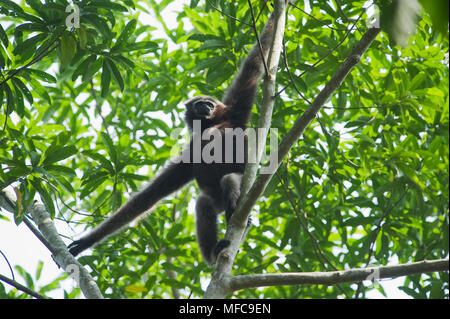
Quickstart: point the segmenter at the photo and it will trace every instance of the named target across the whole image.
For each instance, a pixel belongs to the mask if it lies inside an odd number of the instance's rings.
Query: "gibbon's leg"
[[[196,204],[196,221],[197,239],[203,258],[211,266],[215,261],[218,253],[216,253],[217,239],[217,216],[220,211],[214,203],[214,200],[209,196],[203,193],[201,193],[198,198]]]
[[[148,186],[133,197],[117,211],[88,234],[80,239],[73,242],[69,245],[69,251],[74,256],[110,235],[125,226],[137,217],[149,209],[161,199],[175,191],[190,181],[194,178],[192,167],[190,164],[181,162],[171,162],[155,176]]]
[[[223,197],[225,208],[225,214],[227,223],[228,223],[233,213],[236,208],[240,195],[241,191],[240,191],[242,176],[242,174],[238,173],[231,173],[223,176],[220,182],[222,190]]]
[[[223,197],[225,205],[225,211],[227,223],[228,223],[232,215],[236,208],[241,192],[240,188],[241,186],[242,174],[238,173],[232,173],[222,177],[221,181],[221,185],[223,193]],[[249,215],[246,228],[242,238],[245,238],[252,224],[252,220]],[[222,249],[229,245],[229,241],[226,241],[227,243]]]

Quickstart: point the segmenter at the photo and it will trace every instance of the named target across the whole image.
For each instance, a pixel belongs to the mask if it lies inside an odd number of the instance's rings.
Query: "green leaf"
[[[6,33],[0,23],[0,39],[3,43],[5,47],[6,48],[7,48],[9,44],[8,38]]]
[[[130,70],[131,71],[136,72],[136,66],[134,62],[129,59],[122,56],[117,55],[113,55],[109,57],[113,60],[123,68],[126,68]]]
[[[21,7],[12,1],[8,0],[0,0],[0,4],[7,9],[12,11],[15,13],[20,15],[25,13]]]
[[[215,35],[205,34],[200,34],[196,33],[196,34],[191,35],[188,40],[189,41],[195,41],[204,42],[208,40],[213,40],[224,41],[223,38],[221,38]]]
[[[56,83],[56,78],[53,76],[43,71],[35,69],[29,68],[23,71],[32,74],[33,74],[42,80],[43,80],[49,83]]]
[[[60,44],[61,52],[61,61],[62,67],[65,67],[69,65],[75,55],[76,51],[76,41],[74,37],[70,34],[64,34],[61,39],[61,46]]]
[[[110,68],[109,68],[107,63],[107,59],[105,58],[103,61],[102,71],[101,78],[101,97],[105,98],[108,95],[109,91],[111,77],[111,73]]]
[[[6,55],[5,51],[1,45],[0,48],[0,69],[4,69],[5,68],[6,62],[5,57]],[[6,58],[8,60],[9,62],[9,58]]]
[[[96,2],[91,2],[88,7],[92,7],[108,9],[115,11],[126,12],[129,10],[127,8],[123,6],[112,2],[106,1],[94,1]]]
[[[79,28],[77,28],[76,31],[77,32],[80,45],[81,48],[84,49],[86,48],[87,40],[87,33],[85,28],[81,27]]]
[[[40,183],[40,181],[36,180],[30,180],[31,184],[32,184],[39,194],[42,201],[47,211],[50,215],[52,219],[55,217],[55,210],[54,203],[50,195],[46,189],[45,186]]]
[[[37,12],[39,16],[45,16],[45,12],[43,10],[44,6],[42,4],[40,0],[25,0],[25,1],[33,10]]]
[[[84,198],[90,194],[94,191],[102,184],[108,179],[108,176],[103,176],[86,184],[85,189],[84,187],[80,194],[80,198]]]
[[[107,58],[105,58],[105,61],[112,72],[113,77],[116,82],[118,85],[121,91],[123,91],[124,87],[124,82],[122,77],[114,62],[113,62]]]
[[[212,50],[226,48],[227,46],[226,42],[224,40],[218,39],[215,39],[211,40],[207,40],[200,46],[199,50]]]
[[[107,149],[111,159],[113,163],[117,164],[117,155],[116,150],[114,146],[114,144],[111,138],[107,133],[101,132],[101,136],[102,140],[105,145]]]
[[[82,19],[93,26],[98,30],[105,40],[108,40],[112,38],[111,30],[110,29],[105,19],[100,18],[99,16],[95,16],[95,15],[90,14],[88,15],[84,15]]]
[[[112,51],[114,51],[121,47],[124,43],[126,43],[129,38],[133,33],[135,29],[137,24],[137,20],[136,19],[132,19],[134,20],[129,21],[124,28],[118,38],[116,43],[111,50]]]
[[[419,0],[419,1],[423,8],[431,17],[432,22],[434,27],[444,34],[448,34],[449,14],[449,0],[436,0],[432,1],[426,0]]]
[[[412,91],[419,87],[427,78],[427,74],[426,76],[425,72],[419,72],[411,81],[409,84],[409,89]]]
[[[77,153],[77,151],[76,147],[72,145],[70,146],[60,147],[62,146],[57,146],[51,145],[46,151],[44,155],[45,160],[44,158],[43,164],[46,165],[60,161],[69,157]]]
[[[39,261],[38,264],[36,271],[36,273],[35,277],[38,282],[41,276],[42,271],[44,263],[41,261]]]
[[[8,115],[12,113],[14,109],[14,98],[11,90],[7,82],[3,84],[5,90],[7,103],[6,104],[6,114]]]
[[[415,183],[420,187],[420,188],[425,189],[425,185],[417,175],[415,171],[403,162],[396,162],[395,165],[407,176]]]
[[[114,168],[110,161],[106,159],[107,158],[102,155],[88,150],[89,151],[84,151],[83,154],[91,158],[96,161],[100,162],[102,167],[112,174],[114,172]]]
[[[156,49],[159,47],[157,43],[150,41],[142,41],[134,44],[128,45],[119,50],[125,52],[129,52],[137,50]]]
[[[91,77],[84,77],[84,74],[88,74],[91,70],[91,66],[96,60],[97,56],[94,54],[92,54],[79,64],[77,68],[75,70],[72,75],[72,81],[76,81],[77,77],[83,74],[83,81],[87,81]]]
[[[15,56],[19,55],[23,61],[24,61],[30,58],[36,51],[37,44],[47,38],[47,34],[42,33],[27,39],[23,42],[19,44],[14,48],[13,53]]]
[[[379,255],[382,249],[382,244],[383,232],[381,231],[379,231],[377,235],[376,242],[376,255]]]
[[[35,135],[44,134],[48,136],[50,135],[54,135],[58,132],[60,132],[66,129],[63,125],[57,124],[47,124],[43,125],[35,125],[30,128],[27,132],[27,136],[33,136]]]
[[[210,58],[206,58],[198,62],[196,66],[197,69],[200,70],[216,67],[219,67],[224,64],[227,63],[227,58],[223,56],[219,55],[218,56],[214,56]]]
[[[15,27],[15,29],[14,33],[16,34],[22,32],[29,32],[38,31],[44,33],[48,32],[48,29],[47,29],[45,24],[39,23],[25,23]]]
[[[16,88],[22,92],[27,100],[30,104],[31,106],[33,103],[33,98],[31,93],[26,86],[21,80],[16,77],[13,77],[12,80],[13,83]]]
[[[74,196],[75,196],[75,191],[73,187],[72,188],[72,184],[67,181],[64,177],[60,175],[61,176],[55,176],[54,179],[58,184],[59,185],[63,188],[68,192]]]
[[[52,172],[60,174],[65,175],[72,177],[76,177],[76,175],[75,171],[71,168],[65,166],[57,165],[47,165],[43,167],[45,168],[44,169]]]
[[[15,108],[16,113],[21,117],[24,117],[25,113],[25,108],[23,98],[23,96],[20,90],[15,88],[15,94],[14,99],[16,107]]]

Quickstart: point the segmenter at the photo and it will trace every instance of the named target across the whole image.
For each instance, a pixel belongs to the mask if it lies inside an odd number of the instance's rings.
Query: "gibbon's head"
[[[186,109],[185,118],[186,122],[190,129],[192,129],[193,120],[202,120],[202,129],[204,129],[221,122],[223,118],[226,106],[215,98],[208,96],[198,96],[189,100],[185,103]]]

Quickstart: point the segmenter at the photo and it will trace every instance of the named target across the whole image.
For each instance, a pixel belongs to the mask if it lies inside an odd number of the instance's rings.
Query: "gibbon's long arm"
[[[191,164],[182,162],[178,163],[171,162],[168,166],[161,171],[151,182],[147,187],[133,197],[129,201],[106,220],[99,225],[87,235],[69,245],[70,253],[75,256],[81,252],[115,232],[132,221],[137,217],[149,209],[161,199],[170,194],[189,182],[194,178],[193,170]]]
[[[260,48],[258,44],[255,44],[242,64],[239,72],[228,89],[224,97],[222,102],[226,105],[231,107],[231,113],[230,117],[232,125],[235,127],[245,127],[248,122],[251,110],[256,93],[258,79],[263,71],[263,62]],[[260,41],[265,61],[267,59],[269,50],[273,39],[274,19],[274,14],[272,13],[267,23],[260,36]]]

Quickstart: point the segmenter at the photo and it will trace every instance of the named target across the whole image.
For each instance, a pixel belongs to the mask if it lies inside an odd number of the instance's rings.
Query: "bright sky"
[[[19,265],[22,267],[34,277],[39,260],[44,264],[40,279],[36,285],[43,286],[51,282],[63,273],[57,266],[51,257],[50,253],[47,249],[31,232],[23,223],[18,228],[13,221],[9,222],[0,219],[0,251],[5,255],[12,267]],[[176,12],[182,11],[183,4],[189,2],[184,0],[178,0],[173,2],[164,10],[162,15],[169,28],[174,28],[177,24],[176,18],[177,16]],[[385,288],[388,298],[411,298],[396,287],[404,282],[404,277],[392,280],[384,280],[379,283]],[[139,20],[147,24],[159,28],[154,33],[155,37],[160,38],[166,38],[162,28],[154,17],[145,13],[141,13]],[[73,236],[73,231],[67,227],[67,223],[55,220],[55,224],[59,232],[69,236]],[[11,278],[11,272],[5,259],[0,255],[0,273]],[[56,298],[63,298],[63,291],[61,289],[48,294],[49,297]],[[377,291],[373,291],[367,294],[367,298],[385,298],[382,294]],[[67,279],[60,284],[68,290],[75,284],[71,279]],[[20,277],[19,272],[15,270],[15,280],[25,285],[25,281]],[[11,214],[2,211],[2,214],[12,218]],[[397,264],[399,260],[391,260],[390,264]],[[157,114],[166,121],[166,119],[163,114]],[[5,284],[7,291],[11,286]],[[70,240],[65,240],[66,244],[70,243]]]

